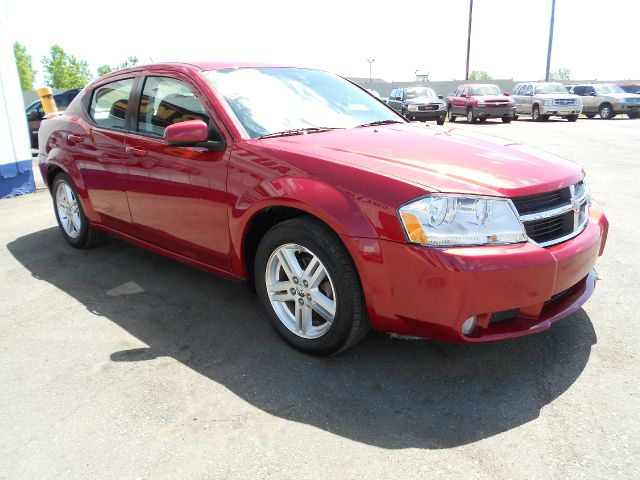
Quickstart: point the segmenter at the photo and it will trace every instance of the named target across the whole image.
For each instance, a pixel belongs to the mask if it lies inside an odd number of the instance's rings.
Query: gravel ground
[[[600,281],[592,299],[581,310],[544,333],[499,344],[455,345],[425,340],[403,340],[375,332],[347,353],[327,359],[310,358],[289,348],[273,332],[253,295],[240,286],[113,239],[93,251],[77,251],[67,246],[56,229],[48,191],[0,201],[0,435],[0,478],[141,478],[150,479],[201,478],[370,479],[391,478],[640,478],[639,330],[638,325],[640,270],[639,240],[640,122],[625,119],[594,120],[476,124],[457,126],[536,145],[580,163],[588,173],[592,193],[606,211],[612,226],[607,249],[598,266]]]

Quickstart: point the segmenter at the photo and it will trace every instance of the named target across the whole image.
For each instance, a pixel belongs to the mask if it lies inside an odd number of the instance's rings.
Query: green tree
[[[105,64],[97,68],[97,74],[98,77],[104,76],[112,71],[133,66],[137,65],[139,61],[136,56],[129,56],[126,61],[114,67]]]
[[[486,71],[482,71],[474,70],[470,72],[469,76],[469,80],[491,80],[492,78]]]
[[[85,86],[92,78],[88,64],[85,60],[79,60],[75,56],[67,54],[58,44],[51,46],[50,57],[43,57],[42,62],[45,73],[45,80],[48,86],[54,88],[63,89],[80,88]]]
[[[551,71],[550,74],[550,79],[552,80],[563,81],[567,81],[571,79],[571,74],[569,69],[567,68],[561,68],[556,71]]]
[[[20,80],[21,87],[23,91],[30,91],[34,90],[34,82],[37,71],[32,67],[32,57],[27,52],[26,47],[17,42],[16,41],[13,45],[14,54]]]

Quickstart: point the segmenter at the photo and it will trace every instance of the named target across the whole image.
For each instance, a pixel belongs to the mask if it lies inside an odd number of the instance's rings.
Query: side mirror
[[[510,96],[510,93],[508,92],[504,92],[504,96]]]
[[[465,93],[461,93],[460,96],[462,98],[466,98],[467,96],[467,94]]]
[[[223,151],[226,146],[225,141],[209,141],[210,135],[209,128],[205,122],[201,120],[190,120],[169,125],[164,132],[164,139],[168,145],[179,146],[198,146],[208,148],[215,151]],[[217,136],[220,137],[219,133]]]
[[[397,96],[396,95],[395,100],[400,101],[402,101],[402,97],[401,96]]]
[[[594,91],[590,92],[589,91],[589,96],[596,96],[596,92]]]
[[[443,100],[444,98],[444,96],[442,95],[438,95],[438,99]]]

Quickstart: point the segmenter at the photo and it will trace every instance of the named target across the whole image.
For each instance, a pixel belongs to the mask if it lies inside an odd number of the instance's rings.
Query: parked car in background
[[[533,82],[529,83],[518,83],[511,94],[516,104],[516,114],[513,119],[517,119],[519,115],[530,115],[534,121],[542,121],[547,120],[552,116],[559,116],[564,118],[571,122],[575,122],[582,110],[582,102],[581,97],[568,93],[562,84],[558,83],[551,83]]]
[[[503,94],[499,86],[492,84],[465,84],[459,86],[446,100],[447,115],[450,122],[454,122],[457,116],[466,117],[468,123],[472,123],[478,120],[483,122],[490,118],[501,118],[504,123],[510,123],[515,113],[515,102],[509,97],[508,93]]]
[[[339,76],[317,70],[247,64],[203,62],[146,65],[109,73],[86,88],[61,115],[46,118],[40,129],[39,169],[50,191],[61,235],[72,247],[85,248],[97,244],[105,232],[179,261],[253,285],[275,331],[294,347],[316,355],[332,354],[357,343],[371,327],[385,331],[467,343],[498,341],[540,332],[578,309],[594,292],[596,276],[593,266],[605,247],[608,225],[604,212],[591,198],[582,167],[556,156],[510,141],[455,129],[445,132],[413,124],[357,86]],[[77,256],[63,275],[73,276]]]
[[[631,93],[640,94],[640,84],[619,84],[618,86],[623,90],[628,93]]]
[[[25,111],[27,118],[31,143],[31,148],[38,148],[38,132],[43,118],[45,114],[39,99],[28,106]],[[71,89],[53,96],[58,110],[62,111],[66,109],[73,99],[77,96],[81,89]]]
[[[439,125],[444,124],[446,113],[446,105],[442,97],[439,97],[432,88],[426,87],[408,87],[394,89],[390,94],[387,104],[410,120],[418,120],[422,121],[431,120],[436,120]]]
[[[588,118],[592,118],[598,115],[603,119],[610,119],[619,114],[626,114],[633,119],[640,117],[640,95],[626,92],[620,87],[614,84],[580,84],[571,86],[571,93],[582,97],[583,107],[583,112]]]

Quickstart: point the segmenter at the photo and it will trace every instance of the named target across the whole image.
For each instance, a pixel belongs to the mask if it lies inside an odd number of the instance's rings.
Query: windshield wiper
[[[356,128],[359,128],[371,126],[382,125],[400,123],[405,123],[400,121],[388,119],[389,120],[380,120],[363,124],[357,126]]]
[[[273,137],[277,137],[295,135],[302,135],[310,133],[315,133],[334,130],[338,129],[342,129],[342,127],[308,127],[304,128],[299,128],[270,133],[259,136],[258,139],[261,139]]]

